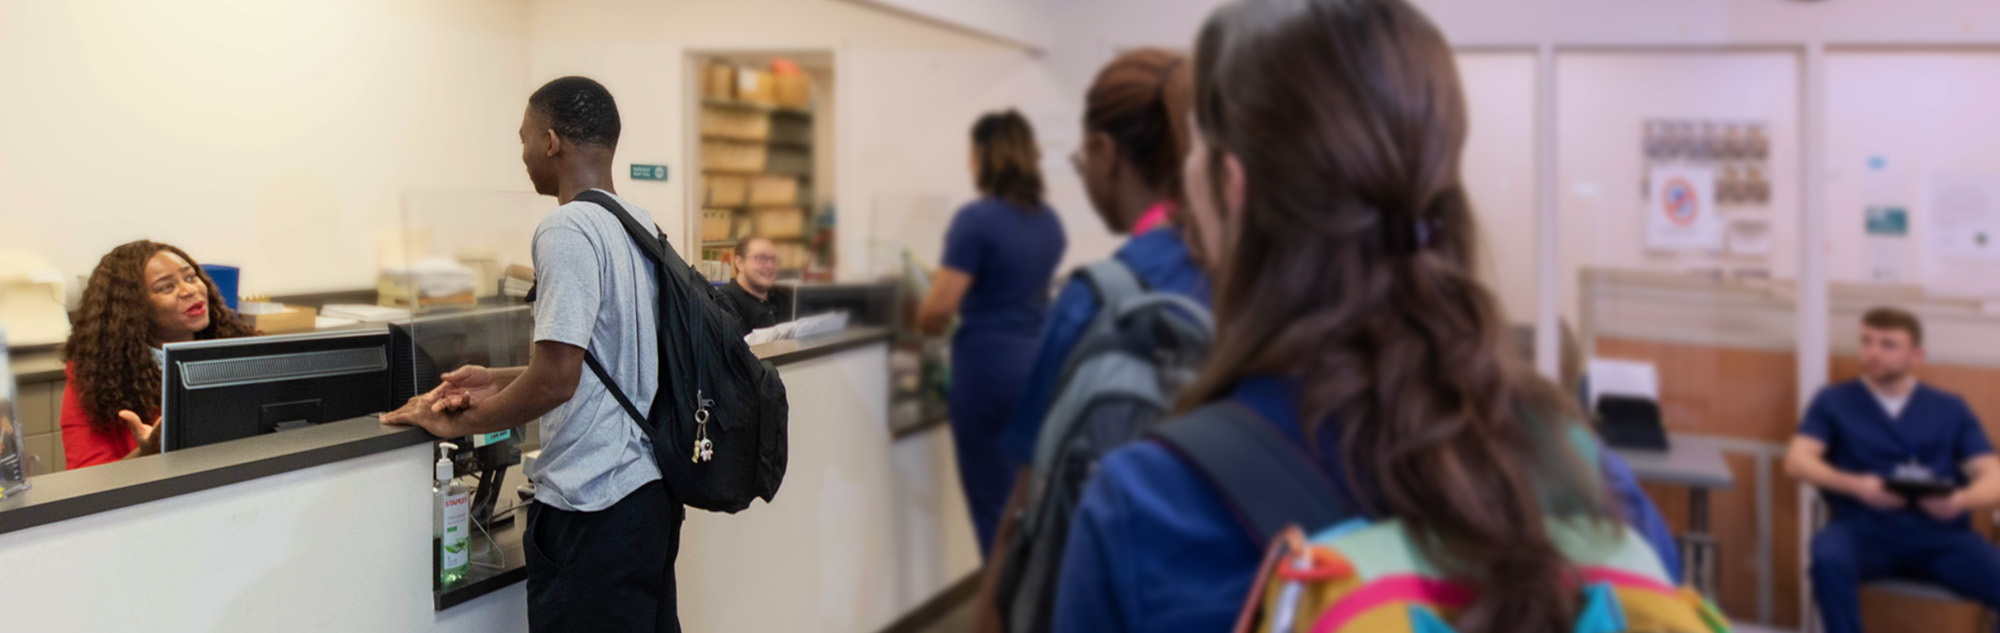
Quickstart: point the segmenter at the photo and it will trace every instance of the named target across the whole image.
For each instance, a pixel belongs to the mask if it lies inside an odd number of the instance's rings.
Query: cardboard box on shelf
[[[749,197],[749,179],[743,176],[727,175],[704,175],[705,204],[714,207],[733,207],[747,204]]]
[[[776,244],[781,269],[803,269],[809,261],[809,253],[803,243],[793,242]]]
[[[704,61],[702,65],[702,93],[704,97],[725,100],[732,100],[736,98],[735,91],[737,81],[735,68],[731,65]]]
[[[706,209],[702,212],[701,229],[701,241],[708,242],[728,240],[734,237],[731,232],[733,211],[728,209]]]
[[[240,305],[239,313],[251,327],[264,334],[277,334],[315,331],[316,327],[317,310],[313,308],[261,302],[245,302]]]
[[[760,236],[772,238],[795,238],[803,236],[805,231],[805,209],[792,207],[790,208],[765,208],[756,210],[756,222],[757,232]]]
[[[743,102],[764,105],[775,105],[775,87],[772,76],[767,72],[751,69],[736,69],[736,99]]]
[[[699,123],[700,131],[704,136],[763,141],[770,137],[772,130],[771,117],[766,113],[753,110],[708,104],[703,104]]]
[[[808,109],[812,107],[813,90],[810,76],[802,74],[774,75],[772,79],[774,96],[774,100],[778,106],[801,109]]]
[[[702,142],[701,151],[701,158],[704,169],[735,172],[763,172],[767,156],[767,148],[760,144],[710,140]]]
[[[749,182],[749,205],[798,205],[799,195],[799,179],[794,177],[771,175],[753,176]]]

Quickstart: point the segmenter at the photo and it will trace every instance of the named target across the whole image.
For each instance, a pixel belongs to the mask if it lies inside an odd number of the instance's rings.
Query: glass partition
[[[493,368],[526,366],[532,345],[533,317],[525,298],[533,284],[532,240],[535,227],[555,206],[553,200],[527,192],[432,191],[405,194],[400,234],[384,238],[396,244],[380,262],[377,306],[330,306],[323,314],[387,324],[392,330],[397,399],[424,393],[439,385],[443,374],[471,365]],[[519,427],[482,435],[449,439],[458,446],[451,454],[457,476],[475,489],[470,512],[474,524],[502,524],[515,518],[509,511],[519,499],[505,484],[507,471],[522,464],[522,451],[539,448],[539,423],[531,422]],[[484,561],[475,551],[474,563]]]

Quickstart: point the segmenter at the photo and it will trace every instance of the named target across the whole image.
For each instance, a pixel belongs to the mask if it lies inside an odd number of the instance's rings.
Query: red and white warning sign
[[[1715,209],[1715,177],[1712,168],[1678,166],[1653,169],[1651,178],[1652,188],[1646,206],[1646,244],[1649,249],[1680,251],[1718,251],[1723,247],[1724,224]]]

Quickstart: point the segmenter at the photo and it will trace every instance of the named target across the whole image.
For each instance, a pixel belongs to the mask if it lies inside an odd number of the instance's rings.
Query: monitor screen
[[[386,327],[369,328],[304,334],[186,342],[166,345],[163,379],[163,450],[174,451],[386,411],[393,408],[391,336]]]

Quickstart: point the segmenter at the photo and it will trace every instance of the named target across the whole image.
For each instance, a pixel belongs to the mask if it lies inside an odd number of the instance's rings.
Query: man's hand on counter
[[[567,388],[558,390],[549,388],[551,367],[565,361],[581,365],[582,349],[554,342],[537,342],[529,367],[491,369],[474,365],[465,366],[444,375],[442,384],[431,391],[413,398],[398,410],[384,414],[381,418],[383,424],[420,427],[435,436],[449,438],[491,432],[520,425],[539,417],[566,401],[573,394],[578,368],[569,368]],[[535,371],[537,364],[544,365],[542,380],[524,379]],[[556,376],[553,381],[560,384],[563,376]]]
[[[451,422],[464,409],[447,409],[438,405],[442,404],[440,391],[446,388],[441,385],[437,390],[411,398],[407,403],[397,410],[383,414],[381,420],[383,424],[397,426],[414,426],[422,429],[435,436],[444,438],[459,437],[462,433],[453,432]]]

